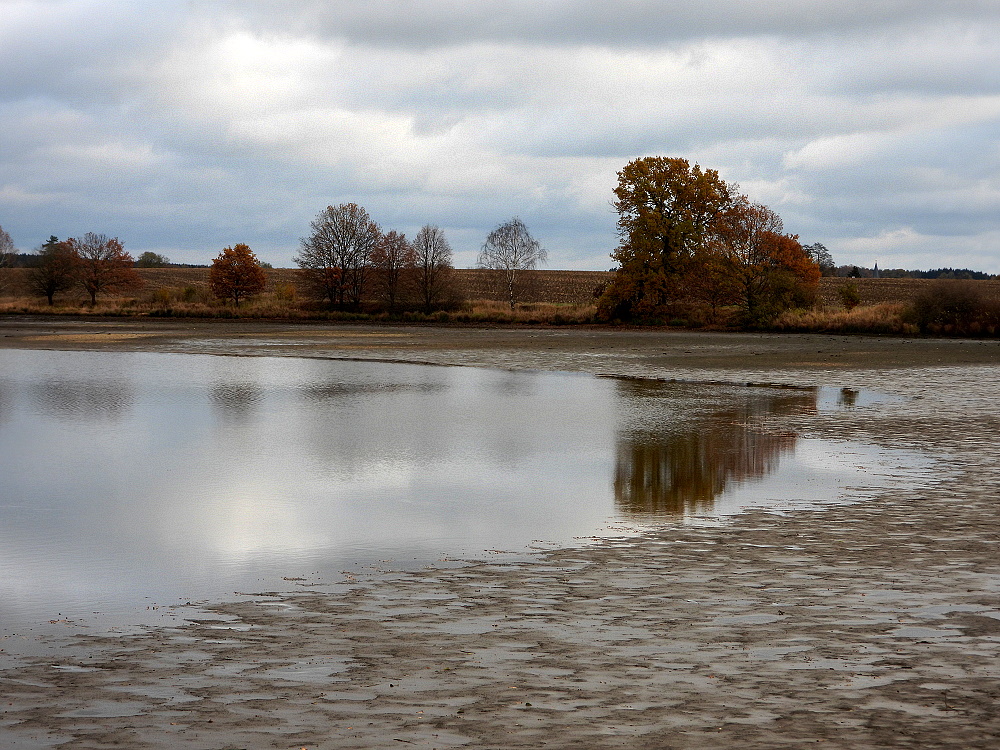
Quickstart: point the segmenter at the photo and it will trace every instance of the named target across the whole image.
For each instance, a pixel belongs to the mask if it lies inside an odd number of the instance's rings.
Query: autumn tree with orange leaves
[[[725,283],[730,289],[734,303],[740,308],[743,325],[753,326],[765,323],[784,309],[811,305],[814,300],[821,272],[819,265],[809,257],[795,236],[784,234],[782,219],[770,208],[742,198],[721,217],[708,250],[720,264]]]
[[[767,207],[754,204],[738,193],[738,186],[725,182],[715,170],[705,169],[682,158],[648,157],[632,161],[618,174],[619,182],[615,189],[620,245],[611,255],[618,263],[617,272],[598,301],[598,315],[607,320],[660,321],[684,314],[694,308],[709,306],[714,313],[723,307],[738,307],[741,322],[749,326],[764,323],[782,310],[809,303],[818,285],[819,269],[793,236],[784,234],[780,218]]]
[[[227,247],[214,259],[209,271],[209,285],[212,293],[219,299],[232,300],[237,307],[241,300],[248,298],[264,290],[267,282],[267,277],[257,258],[247,244],[239,243],[232,247]]]
[[[612,254],[620,269],[598,302],[599,315],[608,319],[648,320],[670,315],[692,295],[687,282],[697,271],[700,256],[711,237],[718,218],[734,203],[733,187],[724,181],[715,170],[705,170],[681,158],[649,157],[632,161],[618,173],[619,183],[615,189],[620,245]]]

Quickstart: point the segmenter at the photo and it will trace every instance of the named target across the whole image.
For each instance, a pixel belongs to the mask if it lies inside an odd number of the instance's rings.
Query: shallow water
[[[805,439],[774,425],[780,417],[841,409],[892,408],[891,400],[874,392],[681,384],[576,375],[311,359],[138,353],[7,351],[0,352],[0,631],[51,619],[99,617],[129,623],[148,608],[234,596],[234,592],[277,590],[332,577],[365,564],[411,567],[457,556],[472,556],[621,535],[623,529],[677,522],[712,523],[752,506],[781,511],[862,499],[893,483],[916,481],[928,465],[921,455],[858,443]]]

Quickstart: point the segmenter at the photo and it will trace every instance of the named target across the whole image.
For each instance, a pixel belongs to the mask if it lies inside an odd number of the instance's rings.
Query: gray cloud
[[[295,32],[343,38],[359,44],[427,48],[475,43],[571,46],[660,47],[667,43],[700,38],[823,35],[861,33],[866,35],[903,26],[967,21],[978,25],[984,16],[997,14],[996,4],[989,0],[927,3],[920,0],[759,0],[755,2],[733,2],[729,0],[703,0],[697,3],[656,0],[620,0],[612,5],[603,0],[482,0],[472,3],[461,0],[403,0],[370,4],[316,0],[266,0],[252,4],[256,12],[245,13],[246,3],[216,3],[269,29],[275,22]]]
[[[782,214],[787,230],[828,245],[839,262],[891,265],[972,265],[1000,273],[996,242],[1000,233],[1000,9],[995,2],[715,1],[696,4],[562,2],[202,2],[0,1],[0,133],[0,222],[25,249],[49,237],[97,231],[120,236],[134,253],[155,249],[177,260],[205,262],[227,244],[245,240],[270,262],[288,264],[309,222],[325,205],[357,200],[385,226],[411,232],[428,221],[445,227],[461,263],[473,264],[482,237],[500,221],[519,214],[549,249],[551,267],[607,268],[616,239],[610,203],[618,169],[633,157],[650,154],[681,155],[715,169]]]

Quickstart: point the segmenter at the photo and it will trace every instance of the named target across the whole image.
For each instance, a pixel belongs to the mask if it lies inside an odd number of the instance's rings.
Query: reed
[[[881,303],[872,305],[859,305],[850,309],[824,307],[807,310],[796,310],[786,311],[773,321],[771,329],[780,331],[881,334],[914,334],[918,332],[917,326],[908,320],[909,307],[902,303]]]

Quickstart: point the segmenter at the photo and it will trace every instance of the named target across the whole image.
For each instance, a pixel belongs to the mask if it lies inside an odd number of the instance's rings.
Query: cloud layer
[[[49,237],[94,231],[117,235],[134,254],[153,249],[177,261],[206,262],[224,246],[245,241],[274,265],[288,265],[311,219],[326,205],[355,200],[385,227],[413,233],[425,222],[443,226],[462,265],[472,265],[484,236],[501,221],[518,214],[549,250],[551,268],[607,268],[617,239],[611,201],[617,172],[628,160],[645,155],[680,155],[718,170],[756,200],[772,206],[805,242],[824,242],[839,263],[918,268],[965,266],[1000,272],[1000,12],[995,2],[771,0],[677,4],[635,0],[613,4],[580,0],[458,2],[401,0],[368,3],[293,1],[132,3],[115,0],[0,0],[0,210],[0,223],[25,251]]]

